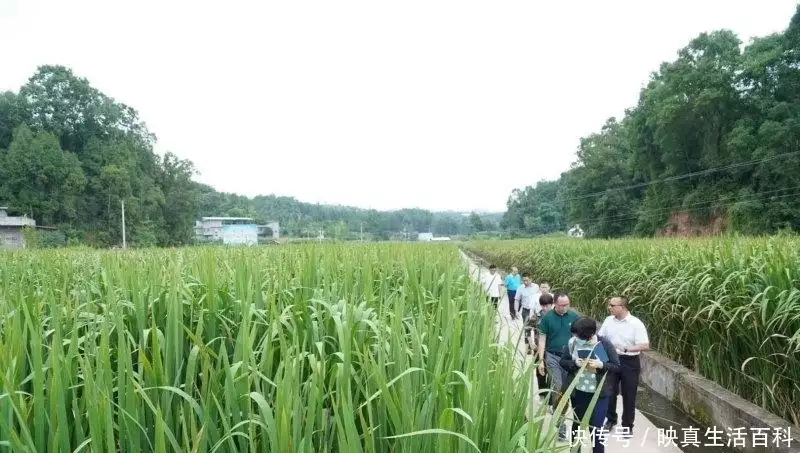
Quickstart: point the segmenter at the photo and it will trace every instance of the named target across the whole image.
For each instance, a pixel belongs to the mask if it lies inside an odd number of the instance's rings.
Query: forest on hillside
[[[784,32],[758,38],[745,44],[729,29],[701,34],[679,51],[676,60],[663,63],[622,119],[609,118],[597,133],[580,139],[576,162],[555,181],[543,181],[512,191],[503,216],[407,209],[390,212],[300,202],[292,197],[265,195],[252,198],[217,191],[192,179],[196,172],[192,162],[168,151],[162,156],[153,151],[156,139],[134,109],[109,97],[64,66],[42,65],[18,91],[0,93],[0,206],[9,206],[11,214],[31,216],[40,225],[58,228],[70,242],[104,247],[121,243],[121,201],[125,200],[128,241],[137,246],[191,244],[194,222],[201,216],[249,216],[260,222],[280,221],[282,236],[315,237],[322,229],[328,237],[347,239],[364,235],[374,239],[413,238],[418,231],[450,236],[502,230],[509,235],[539,235],[566,231],[576,223],[591,237],[711,234],[721,232],[764,234],[800,230],[800,6]]]
[[[196,171],[191,161],[168,152],[161,156],[154,152],[156,139],[134,109],[111,98],[64,66],[42,65],[18,92],[0,92],[0,206],[8,206],[11,215],[26,215],[36,220],[37,224],[58,229],[63,242],[105,247],[122,243],[121,202],[125,201],[127,241],[136,246],[168,246],[192,243],[194,222],[201,216],[249,216],[260,222],[277,221],[281,223],[281,235],[315,238],[322,229],[328,237],[347,239],[363,232],[367,238],[416,237],[416,232],[433,232],[438,235],[470,234],[474,232],[497,229],[500,215],[483,215],[409,209],[387,212],[349,207],[304,203],[292,197],[262,196],[251,198],[217,191],[192,179]]]
[[[523,235],[549,234],[579,224],[588,237],[716,234],[720,233],[767,234],[800,230],[800,6],[784,32],[758,38],[744,45],[738,36],[727,29],[701,34],[679,51],[676,60],[663,63],[641,92],[637,104],[626,111],[623,119],[609,118],[598,132],[580,140],[576,162],[555,181],[543,181],[511,192],[502,224],[507,231]]]

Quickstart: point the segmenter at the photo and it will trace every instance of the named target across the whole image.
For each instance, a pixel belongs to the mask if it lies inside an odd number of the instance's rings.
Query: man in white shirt
[[[494,264],[489,265],[489,274],[485,275],[482,280],[483,287],[486,292],[490,302],[496,307],[500,297],[500,287],[503,281],[498,273]]]
[[[521,309],[523,325],[531,316],[539,316],[541,311],[541,307],[539,304],[539,298],[541,294],[538,284],[533,283],[528,273],[523,273],[522,276],[523,285],[518,288],[515,297],[515,301],[518,302]]]
[[[615,346],[620,359],[621,368],[619,375],[612,375],[616,381],[613,386],[614,392],[607,414],[607,421],[605,428],[609,433],[617,423],[616,399],[621,390],[623,404],[621,429],[620,433],[627,437],[632,434],[635,415],[635,403],[641,368],[640,361],[640,352],[650,350],[647,330],[642,321],[629,312],[627,298],[619,296],[609,299],[608,308],[611,314],[603,322],[597,335],[607,337]]]

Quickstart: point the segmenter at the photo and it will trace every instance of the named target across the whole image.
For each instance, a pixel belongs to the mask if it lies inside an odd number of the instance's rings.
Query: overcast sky
[[[503,210],[511,189],[558,177],[574,159],[579,138],[598,130],[608,116],[619,116],[634,103],[650,74],[700,32],[729,27],[743,40],[784,30],[796,8],[796,0],[550,1],[328,1],[224,1],[0,0],[0,90],[18,90],[41,64],[65,64],[108,95],[137,109],[151,131],[158,136],[157,152],[168,150],[193,161],[201,173],[196,179],[220,190],[248,195],[267,194],[289,195],[304,201],[387,209],[418,207],[435,210]]]

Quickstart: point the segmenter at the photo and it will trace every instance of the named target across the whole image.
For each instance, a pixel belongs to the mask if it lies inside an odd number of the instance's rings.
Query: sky
[[[495,2],[467,0],[339,1],[307,0],[278,1],[70,0],[0,0],[0,90],[18,90],[41,64],[63,64],[114,99],[135,108],[157,139],[156,152],[170,151],[193,162],[200,173],[195,179],[223,191],[246,195],[271,194],[292,196],[302,201],[347,205],[386,210],[415,207],[439,211],[503,211],[511,190],[558,177],[573,162],[580,137],[599,131],[606,119],[634,106],[651,73],[700,33],[728,27],[744,41],[786,29],[798,0],[622,0],[561,2],[522,0]]]

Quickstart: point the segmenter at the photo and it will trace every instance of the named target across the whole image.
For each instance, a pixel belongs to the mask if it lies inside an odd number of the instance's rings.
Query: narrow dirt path
[[[678,426],[672,435],[678,437],[672,441],[661,437],[659,430],[637,409],[635,420],[635,427],[633,435],[630,439],[623,439],[612,433],[607,437],[605,453],[681,453],[682,451],[676,444],[683,439],[683,434]],[[516,360],[518,373],[522,372],[528,364],[534,360],[535,355],[527,355],[525,342],[519,339],[523,332],[521,320],[511,320],[507,295],[503,294],[501,299],[498,303],[498,310],[496,324],[500,342],[512,346],[516,345]],[[463,261],[468,264],[471,277],[480,283],[481,277],[489,273],[488,268],[478,264],[460,249],[459,251]],[[522,378],[531,380],[531,392],[529,397],[534,399],[533,403],[534,408],[538,408],[539,398],[534,398],[534,374],[529,374]],[[622,399],[620,395],[617,400],[617,412],[621,417],[622,409]],[[587,444],[580,450],[584,452],[591,452],[591,448]],[[545,426],[549,426],[549,415],[545,422]],[[497,269],[504,276],[504,270]],[[569,446],[568,442],[564,444],[565,448]]]

